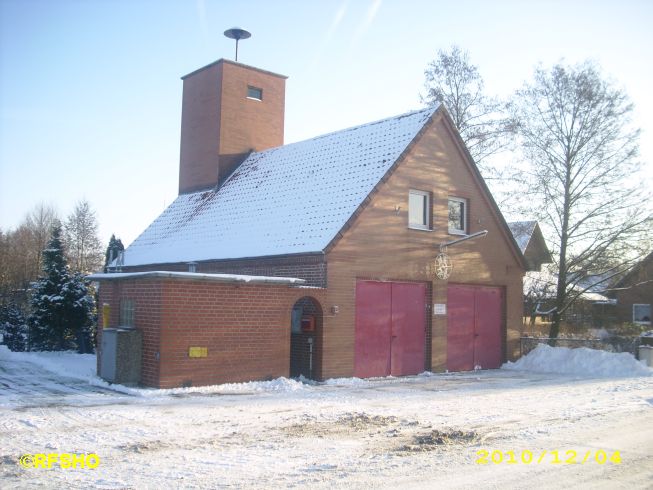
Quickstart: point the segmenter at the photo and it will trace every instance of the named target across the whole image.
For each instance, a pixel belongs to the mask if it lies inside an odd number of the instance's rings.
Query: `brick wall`
[[[212,186],[218,183],[218,165],[220,122],[219,112],[222,77],[222,64],[212,64],[184,78],[183,87],[181,129],[180,150],[179,193],[187,192]]]
[[[325,316],[323,363],[323,377],[352,376],[354,363],[355,287],[357,279],[425,282],[431,285],[429,303],[447,303],[447,282],[504,287],[506,302],[504,335],[508,359],[517,356],[522,325],[522,267],[506,233],[485,197],[443,117],[438,117],[428,128],[385,182],[377,186],[378,190],[327,255],[328,267],[327,308],[338,304],[340,312],[335,316]],[[449,281],[433,280],[428,268],[435,258],[440,243],[459,237],[448,233],[448,196],[469,199],[469,234],[488,229],[487,237],[463,243],[447,250],[455,267]],[[438,371],[446,368],[447,316],[429,316],[431,336],[426,356],[431,369]],[[431,193],[432,231],[408,229],[408,197],[410,188]]]
[[[246,275],[299,278],[306,280],[306,285],[314,287],[326,288],[327,268],[325,254],[311,254],[282,257],[214,261],[199,262],[195,272],[208,273],[241,274]],[[183,272],[188,271],[188,265],[183,263],[175,264],[156,264],[144,266],[122,268],[124,272],[155,271],[153,270]]]
[[[259,151],[283,145],[284,139],[285,85],[286,77],[237,63],[224,60],[221,101],[220,144],[220,182],[229,176],[241,160],[237,155],[252,151]],[[247,97],[248,85],[262,89],[262,100],[254,100]]]
[[[324,290],[287,287],[283,285],[228,283],[196,280],[158,279],[117,280],[103,283],[100,288],[101,301],[111,304],[111,326],[118,326],[119,299],[128,298],[135,301],[136,328],[143,330],[143,385],[163,388],[268,379],[289,375],[290,355],[290,311],[298,299],[309,294],[321,303]],[[189,358],[189,347],[206,347],[209,355],[205,358]]]

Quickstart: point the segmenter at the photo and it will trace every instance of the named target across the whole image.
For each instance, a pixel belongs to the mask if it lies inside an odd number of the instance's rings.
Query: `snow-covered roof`
[[[437,109],[432,107],[306,140],[251,154],[219,189],[180,195],[125,251],[122,265],[129,266],[319,252],[323,251],[359,206],[398,159]]]
[[[542,299],[553,299],[556,295],[558,276],[547,271],[528,271],[525,275],[523,281],[523,291],[525,296],[529,296],[534,295]],[[601,276],[590,276],[579,281],[571,287],[572,291],[580,293],[579,299],[591,302],[610,302],[609,298],[603,294],[607,285],[601,280],[605,278]]]
[[[520,248],[523,254],[524,253],[533,235],[535,228],[537,224],[537,221],[519,221],[517,222],[509,222],[508,225],[512,234]]]
[[[261,276],[226,274],[200,273],[183,272],[161,271],[147,271],[145,272],[119,273],[100,273],[88,275],[86,278],[92,281],[109,281],[114,280],[137,279],[160,278],[205,281],[236,283],[297,285],[303,285],[306,281],[298,278]]]

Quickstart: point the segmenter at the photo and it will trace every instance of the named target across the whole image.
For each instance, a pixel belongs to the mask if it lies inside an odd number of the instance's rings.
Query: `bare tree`
[[[632,105],[625,93],[603,78],[595,64],[587,62],[576,66],[555,65],[551,70],[536,69],[533,80],[516,93],[511,109],[514,128],[519,139],[523,161],[521,193],[527,197],[521,203],[547,227],[556,263],[557,281],[550,337],[557,338],[562,315],[586,289],[587,276],[593,276],[591,288],[603,283],[607,286],[612,279],[634,264],[639,255],[635,247],[650,235],[651,211],[645,207],[649,201],[638,177],[640,166],[637,160],[639,131],[631,126]]]
[[[23,220],[15,230],[8,230],[0,234],[0,294],[4,297],[11,297],[21,303],[21,292],[25,293],[30,283],[38,277],[42,264],[42,253],[48,241],[52,226],[57,218],[57,213],[54,207],[41,203],[36,206]]]
[[[449,51],[439,50],[437,58],[430,63],[425,71],[425,85],[426,93],[420,96],[421,102],[428,105],[444,104],[470,153],[486,178],[494,178],[493,169],[483,164],[485,159],[506,148],[507,144],[506,134],[508,119],[503,116],[503,105],[497,98],[487,96],[483,93],[484,84],[477,67],[470,62],[469,53],[454,45]]]
[[[69,263],[71,268],[74,272],[87,273],[97,271],[101,269],[104,258],[103,248],[100,240],[98,237],[98,225],[96,215],[87,200],[81,200],[76,205],[73,211],[68,217],[65,224],[65,240],[69,257]]]
[[[3,294],[8,296],[17,292],[26,290],[31,281],[35,280],[39,272],[36,267],[41,255],[34,245],[34,236],[24,221],[16,230],[8,231],[4,236],[4,241],[1,253],[3,257],[0,261],[2,264],[2,290]]]
[[[25,239],[29,242],[25,246],[25,252],[30,262],[29,270],[27,275],[32,279],[38,276],[42,267],[42,254],[49,240],[53,225],[60,219],[57,210],[51,205],[40,203],[27,215],[24,221],[24,225],[19,226],[19,229],[24,226],[29,236]]]

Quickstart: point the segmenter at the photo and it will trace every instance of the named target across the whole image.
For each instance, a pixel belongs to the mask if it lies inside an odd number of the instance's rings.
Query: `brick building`
[[[301,374],[316,378],[415,374],[428,369],[436,371],[493,368],[517,354],[522,326],[522,279],[527,263],[444,107],[428,108],[283,146],[285,77],[230,61],[220,60],[184,77],[182,116],[179,197],[134,241],[113,265],[121,273],[99,277],[101,301],[112,306],[111,326],[121,324],[121,304],[134,302],[136,329],[151,328],[180,347],[174,353],[161,344],[154,350],[145,336],[142,366],[158,366],[159,377],[143,377],[143,383],[155,386],[209,383]],[[255,369],[244,358],[237,368],[230,350],[240,342],[255,345],[248,355],[262,360]],[[223,294],[237,295],[240,319],[225,314]],[[224,282],[229,274],[247,275],[252,286],[244,287]],[[190,358],[188,349],[194,344],[208,348],[206,358]],[[256,324],[270,337],[259,343],[250,327]],[[153,302],[144,290],[154,287],[167,292]],[[437,276],[435,258],[444,251],[452,263],[442,262]],[[272,277],[300,279],[279,284],[264,281]],[[156,278],[132,273],[158,270]],[[446,246],[471,234],[477,238]]]
[[[644,258],[625,276],[613,287],[612,294],[616,300],[615,311],[615,315],[618,322],[623,323],[635,323],[647,327],[651,327],[651,306],[653,303],[653,252]]]

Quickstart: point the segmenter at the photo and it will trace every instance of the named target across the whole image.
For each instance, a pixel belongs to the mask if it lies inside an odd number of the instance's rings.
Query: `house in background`
[[[549,309],[555,294],[556,278],[546,271],[542,271],[542,265],[552,263],[552,257],[537,221],[529,221],[509,222],[508,225],[514,238],[526,260],[528,267],[523,283],[524,304],[523,309],[524,321],[528,323],[532,334],[537,317],[546,318],[541,312]]]
[[[300,374],[317,379],[348,376],[362,377],[416,374],[425,370],[455,371],[497,367],[518,355],[522,323],[522,278],[528,267],[538,267],[544,255],[534,244],[530,262],[523,255],[444,107],[428,108],[283,146],[285,76],[222,59],[184,77],[182,117],[179,197],[131,244],[114,266],[118,272],[93,278],[101,282],[100,301],[109,308],[108,327],[129,323],[143,333],[143,384],[161,387],[239,381]],[[446,250],[445,267],[436,274],[435,256]],[[451,242],[479,233],[479,237],[446,247]]]
[[[610,275],[588,275],[575,281],[571,294],[578,294],[577,301],[565,313],[563,319],[569,328],[606,328],[625,323],[633,323],[648,327],[651,323],[651,305],[653,301],[653,253],[643,259],[626,275],[617,281]],[[508,222],[512,233],[527,261],[529,270],[524,277],[524,311],[526,317],[530,316],[530,327],[532,331],[536,316],[547,317],[543,312],[550,311],[554,304],[557,282],[557,277],[549,272],[541,270],[541,265],[552,262],[552,258],[536,221]]]
[[[651,325],[651,306],[653,303],[653,252],[643,259],[625,276],[612,288],[612,295],[616,300],[616,314],[617,320],[621,323],[634,323],[646,327]]]
[[[605,328],[615,325],[615,300],[608,297],[609,283],[605,276],[590,275],[575,281],[569,292],[570,297],[575,297],[574,303],[562,314],[563,333],[578,333],[585,332],[587,328]],[[524,309],[526,320],[529,325],[529,333],[547,336],[550,325],[550,316],[555,306],[557,284],[558,276],[547,271],[528,271],[524,278]],[[542,323],[536,326],[538,316]]]
[[[537,221],[520,221],[518,222],[509,222],[508,225],[513,236],[524,256],[526,260],[529,271],[537,272],[541,270],[541,266],[552,262],[552,257]]]

